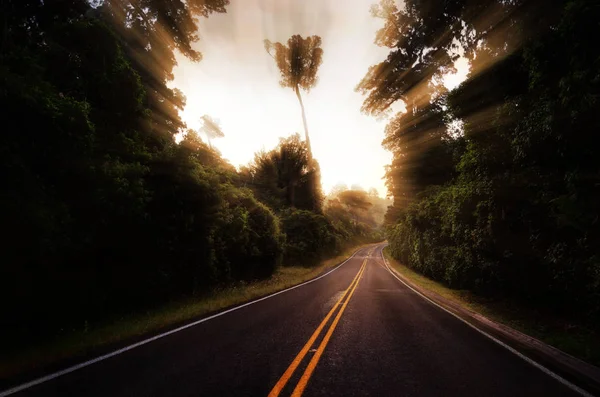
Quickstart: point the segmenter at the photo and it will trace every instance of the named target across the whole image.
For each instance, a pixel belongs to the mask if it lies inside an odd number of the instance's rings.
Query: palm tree
[[[320,209],[322,200],[322,193],[318,182],[319,170],[316,161],[311,165],[308,155],[308,149],[306,143],[301,140],[300,135],[296,133],[286,138],[280,138],[279,146],[268,152],[263,151],[256,153],[254,161],[250,164],[249,169],[253,183],[264,192],[268,192],[269,200],[278,197],[278,201],[286,206],[306,209],[314,211]]]
[[[309,158],[312,162],[312,153],[309,136],[305,111],[300,91],[302,89],[309,93],[311,88],[315,86],[317,82],[317,71],[322,62],[323,51],[321,47],[322,41],[320,37],[315,35],[304,38],[299,35],[294,35],[288,40],[287,45],[278,42],[273,43],[267,39],[264,40],[265,49],[271,56],[275,60],[281,75],[280,86],[285,87],[292,88],[296,94],[302,110],[302,116]]]
[[[207,137],[209,146],[212,150],[211,139],[224,137],[224,134],[220,127],[218,121],[214,120],[208,115],[204,115],[200,118],[202,122],[201,131],[203,131]]]

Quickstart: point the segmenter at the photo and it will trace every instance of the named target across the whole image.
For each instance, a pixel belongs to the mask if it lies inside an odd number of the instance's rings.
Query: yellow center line
[[[275,397],[279,395],[291,377],[298,366],[306,355],[313,344],[337,308],[347,295],[354,285],[355,286],[366,264],[366,259],[365,259],[356,275],[349,286],[344,292],[341,298],[336,303],[329,312],[314,332],[302,349],[295,358],[268,395],[270,397]]]
[[[361,277],[364,272],[366,262],[365,258],[357,280],[344,303],[327,332],[325,336],[311,360],[292,394],[293,397],[300,397],[304,391],[324,351],[346,307],[357,287]]]

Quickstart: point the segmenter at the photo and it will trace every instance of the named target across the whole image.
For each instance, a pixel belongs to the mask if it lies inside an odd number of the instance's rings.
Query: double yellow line
[[[355,290],[366,267],[367,259],[365,258],[358,273],[354,278],[350,285],[344,292],[342,296],[332,308],[317,328],[304,346],[278,381],[269,394],[269,397],[275,397],[279,395],[318,337],[319,335],[335,312],[341,304],[341,308],[334,319],[300,379],[298,383],[293,391],[292,396],[298,397],[302,395],[323,353],[333,333]]]

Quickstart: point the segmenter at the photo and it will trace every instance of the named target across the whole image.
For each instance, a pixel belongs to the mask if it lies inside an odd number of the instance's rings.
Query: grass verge
[[[600,337],[596,331],[582,323],[575,320],[557,316],[544,310],[525,306],[521,303],[509,300],[490,299],[477,295],[470,291],[452,289],[440,283],[430,279],[400,263],[390,256],[387,247],[384,250],[384,254],[389,263],[394,269],[420,287],[433,292],[470,310],[478,313],[498,323],[503,324],[540,340],[547,344],[594,365],[600,366]]]
[[[256,299],[307,281],[340,263],[360,248],[371,244],[363,244],[346,249],[340,255],[322,261],[315,267],[283,266],[278,268],[273,276],[265,280],[248,283],[239,283],[234,286],[222,289],[209,297],[168,304],[153,311],[129,317],[92,329],[77,331],[63,337],[38,346],[32,346],[9,357],[0,358],[0,379],[9,379],[74,357],[83,356],[123,342],[158,333],[163,330],[229,307]]]

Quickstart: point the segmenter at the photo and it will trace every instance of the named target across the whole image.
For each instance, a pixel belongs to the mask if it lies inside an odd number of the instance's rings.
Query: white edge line
[[[50,374],[16,386],[7,390],[0,392],[0,397],[5,397],[30,388],[83,368],[93,364],[107,359],[151,342],[194,326],[248,306],[314,282],[330,274],[342,266],[351,259],[359,252],[367,247],[357,249],[349,258],[348,258],[340,264],[326,273],[305,282],[237,306],[224,311],[193,322],[136,343],[98,357]]]
[[[486,337],[508,350],[517,356],[567,387],[585,397],[594,397],[593,395],[579,387],[547,368],[528,357],[491,335],[475,326],[454,313],[450,311],[415,289],[405,282],[395,274],[395,270],[389,267],[387,260],[383,254],[383,247],[381,250],[381,255],[388,271],[400,282],[414,292],[426,300],[459,320]]]

